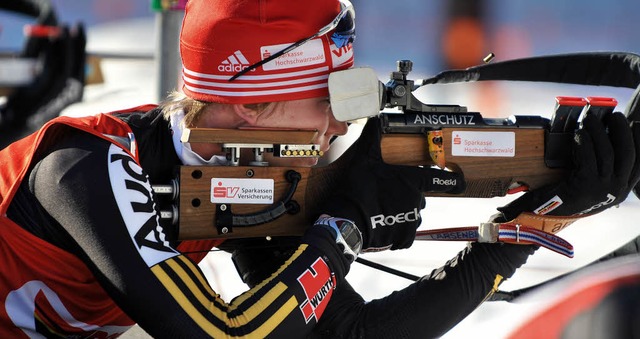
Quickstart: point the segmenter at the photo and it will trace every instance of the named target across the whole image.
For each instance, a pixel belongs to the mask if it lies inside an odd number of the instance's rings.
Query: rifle
[[[612,79],[580,73],[581,59],[600,61],[619,72],[631,69],[637,74],[640,56],[627,54],[591,53],[516,60],[511,62],[473,67],[466,70],[444,72],[433,78],[421,81],[418,85],[406,77],[411,70],[411,61],[401,61],[387,84],[381,84],[371,69],[353,69],[331,74],[329,81],[332,108],[337,119],[344,121],[373,116],[383,133],[381,145],[383,160],[391,164],[419,166],[436,166],[464,173],[467,189],[459,195],[426,193],[425,196],[496,197],[522,189],[534,189],[561,181],[570,171],[570,153],[572,138],[583,114],[603,115],[613,111],[617,103],[615,99],[598,97],[580,98],[558,97],[555,111],[551,119],[538,116],[514,116],[504,119],[484,118],[480,112],[469,112],[466,107],[457,105],[430,105],[420,102],[412,93],[419,87],[426,84],[461,81],[494,80],[505,75],[495,70],[508,70],[509,80],[550,81],[589,84],[597,81],[604,85],[635,88],[640,82],[640,76]],[[168,195],[178,204],[161,212],[161,217],[178,226],[179,239],[236,238],[299,235],[322,212],[316,209],[330,195],[351,157],[349,150],[328,165],[313,167],[271,167],[263,159],[264,152],[271,152],[278,157],[318,157],[323,155],[318,146],[311,143],[317,131],[300,130],[240,129],[236,130],[195,128],[186,130],[182,137],[183,142],[208,142],[221,144],[232,166],[181,166],[177,179],[168,185],[154,185],[154,193]],[[555,73],[550,79],[531,79],[531,65],[549,65],[560,65],[573,71],[574,76],[557,81]],[[640,107],[637,89],[627,115],[631,121],[640,120]],[[254,159],[246,165],[241,165],[240,154],[252,151]],[[400,113],[379,112],[384,108],[398,108]]]

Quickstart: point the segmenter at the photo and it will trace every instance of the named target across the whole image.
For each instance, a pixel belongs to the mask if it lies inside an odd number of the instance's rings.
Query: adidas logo
[[[233,54],[229,56],[224,60],[222,61],[218,67],[218,71],[223,72],[231,72],[236,73],[242,70],[250,65],[249,62],[239,49],[233,53]]]

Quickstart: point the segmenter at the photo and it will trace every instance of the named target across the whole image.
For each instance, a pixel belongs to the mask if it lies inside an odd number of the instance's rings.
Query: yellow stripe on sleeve
[[[238,327],[246,324],[254,319],[280,296],[288,287],[282,283],[278,283],[253,305],[243,313],[242,319],[229,319],[235,326],[233,327]],[[193,280],[189,279],[185,271],[173,260],[170,260],[166,262],[182,279],[185,284],[194,294],[197,300],[208,309],[212,308],[208,299],[195,284]],[[226,314],[217,308],[213,308],[213,315],[220,319],[228,319]],[[220,298],[219,300],[224,303]]]
[[[249,337],[264,338],[268,335],[294,310],[298,307],[298,302],[294,296],[292,296],[277,312],[258,328],[253,332],[248,335]]]
[[[273,279],[267,279],[249,291],[244,293],[240,296],[235,299],[230,307],[230,310],[234,310],[238,308],[249,298],[254,295],[253,291],[256,291],[261,289]],[[278,275],[285,269],[305,251],[308,246],[309,245],[303,244],[298,247],[298,248],[292,255],[271,277]]]
[[[206,333],[213,337],[218,338],[222,337],[226,335],[223,330],[220,329],[207,320],[193,305],[170,277],[163,270],[160,265],[156,265],[150,269],[165,287],[177,302]],[[226,313],[217,310],[224,320],[226,320],[225,323],[229,323],[226,317]]]
[[[173,258],[165,261],[171,270],[177,275],[195,297],[189,297],[180,289],[176,283],[167,273],[161,265],[156,265],[150,269],[183,309],[205,332],[214,337],[221,337],[229,335],[226,332],[207,319],[207,318],[193,302],[200,303],[215,317],[223,322],[230,328],[239,329],[257,318],[284,294],[288,287],[282,282],[278,282],[261,298],[254,303],[245,311],[236,317],[230,318],[225,310],[216,307],[209,297],[202,292],[197,283],[204,284],[211,293],[221,305],[228,305],[208,285],[203,278],[198,278],[198,282],[193,281],[181,265],[175,260],[181,260],[199,277],[203,276],[197,270],[192,262],[179,257],[180,259]],[[291,296],[283,305],[251,334],[262,338],[272,332],[298,305],[295,296]],[[296,252],[295,257],[300,254]]]

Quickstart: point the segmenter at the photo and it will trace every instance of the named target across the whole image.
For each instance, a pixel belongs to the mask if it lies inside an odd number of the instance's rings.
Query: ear
[[[232,105],[233,109],[233,112],[240,118],[246,122],[250,125],[255,125],[257,121],[258,116],[258,112],[254,109],[246,107],[244,104],[234,104]]]

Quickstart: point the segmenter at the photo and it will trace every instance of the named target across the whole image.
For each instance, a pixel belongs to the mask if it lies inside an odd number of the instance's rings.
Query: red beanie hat
[[[351,67],[353,63],[353,52],[351,43],[338,49],[327,34],[311,40],[291,51],[230,81],[228,80],[241,70],[302,39],[312,36],[329,23],[340,13],[340,2],[336,0],[190,0],[187,4],[180,37],[180,48],[183,66],[184,93],[190,97],[202,101],[235,104],[261,103],[328,96],[327,79],[331,72]]]

